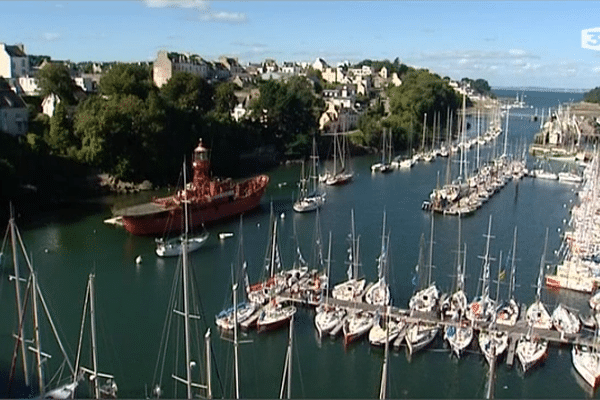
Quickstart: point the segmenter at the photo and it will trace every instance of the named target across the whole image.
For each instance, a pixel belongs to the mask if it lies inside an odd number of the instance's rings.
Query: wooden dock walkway
[[[572,335],[561,335],[561,333],[555,330],[540,329],[534,328],[530,335],[546,340],[551,344],[559,345],[582,344],[593,345],[593,332],[583,329],[580,333]],[[525,307],[521,307],[520,317],[515,326],[496,325],[494,329],[507,332],[510,340],[508,349],[507,364],[513,365],[517,341],[528,334],[529,328],[525,319]],[[442,327],[451,324],[456,322],[442,319],[438,312],[427,313],[411,312],[410,310],[392,306],[390,309],[390,317],[404,319],[410,323],[431,323],[436,324]],[[383,312],[382,307],[370,304],[360,301],[346,301],[329,297],[326,302],[333,306],[344,308],[348,310],[359,310],[373,312]],[[312,307],[317,307],[321,302],[304,297],[299,294],[293,294],[288,290],[279,294],[277,298],[278,302],[294,303],[296,305]],[[474,330],[478,331],[490,329],[489,323],[473,323]]]

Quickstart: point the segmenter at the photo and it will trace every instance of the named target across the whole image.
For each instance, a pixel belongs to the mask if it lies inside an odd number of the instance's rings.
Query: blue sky
[[[600,85],[600,50],[582,49],[581,30],[600,26],[600,2],[536,1],[472,1],[458,2],[436,1],[258,1],[180,0],[95,1],[79,0],[75,1],[0,1],[0,41],[10,44],[25,43],[27,54],[41,54],[74,61],[151,61],[160,49],[195,53],[211,61],[222,55],[238,57],[242,64],[272,58],[278,61],[313,61],[319,56],[332,65],[345,61],[357,62],[367,58],[377,60],[398,58],[408,65],[427,68],[441,75],[459,79],[463,77],[487,79],[492,86],[571,88],[589,89]]]

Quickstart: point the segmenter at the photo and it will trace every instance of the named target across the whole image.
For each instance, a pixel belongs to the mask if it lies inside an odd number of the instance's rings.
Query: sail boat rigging
[[[175,382],[173,388],[173,398],[177,397],[177,383],[185,385],[185,397],[190,399],[200,394],[208,398],[212,397],[212,388],[210,374],[211,370],[210,363],[210,328],[205,335],[204,352],[200,347],[199,341],[190,339],[202,337],[198,321],[204,320],[200,317],[199,307],[193,299],[199,298],[190,275],[187,246],[188,246],[188,205],[187,192],[183,190],[184,196],[183,200],[185,217],[184,230],[182,240],[182,249],[172,288],[171,295],[160,348],[154,376],[153,393],[158,398],[162,393],[162,385],[164,366],[168,354],[182,350],[178,348],[168,353],[169,337],[171,330],[172,317],[182,318],[183,326],[183,347],[185,363],[183,367],[176,365],[171,377]],[[204,383],[199,383],[202,373],[201,368],[197,362],[192,360],[192,356],[202,357],[204,353],[206,365]],[[184,188],[186,184],[186,175],[184,167]]]
[[[307,212],[315,210],[323,205],[325,201],[325,193],[321,193],[318,189],[318,172],[317,170],[318,158],[315,135],[313,135],[312,152],[311,151],[309,172],[307,179],[304,175],[304,161],[302,164],[302,174],[300,182],[300,195],[297,201],[294,203],[293,208],[296,212]]]

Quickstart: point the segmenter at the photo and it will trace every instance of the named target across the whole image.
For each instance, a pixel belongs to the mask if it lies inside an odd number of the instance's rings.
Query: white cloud
[[[600,66],[597,66],[592,68],[592,72],[596,73],[600,73]]]
[[[185,8],[194,8],[202,11],[209,9],[208,0],[144,0],[147,6],[154,8],[172,7]]]
[[[209,12],[201,16],[201,18],[206,21],[211,21],[233,23],[238,23],[245,22],[247,19],[246,14],[242,13],[236,13],[220,11],[221,12]]]
[[[58,40],[61,36],[59,33],[47,32],[42,34],[43,38],[46,41],[54,41]]]
[[[210,6],[208,0],[143,0],[148,7],[157,8],[171,7],[176,8],[194,9],[200,13],[198,18],[203,21],[209,21],[231,23],[241,23],[246,22],[247,18],[246,14],[237,12],[219,11],[213,11]],[[196,18],[193,16],[188,16],[192,20]]]
[[[526,52],[524,50],[520,49],[510,49],[509,52],[509,54],[514,56],[521,57],[525,56],[526,54]]]

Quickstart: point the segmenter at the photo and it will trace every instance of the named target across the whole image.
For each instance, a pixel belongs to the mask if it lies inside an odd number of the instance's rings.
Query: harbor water
[[[102,223],[111,216],[111,208],[123,201],[134,203],[148,199],[149,193],[107,199],[107,204],[92,204],[31,218],[19,215],[16,220],[29,256],[37,272],[39,284],[67,352],[74,358],[79,336],[87,276],[95,271],[99,369],[115,376],[119,398],[140,398],[152,395],[152,385],[170,293],[178,260],[156,257],[154,237],[135,237],[124,230]],[[383,212],[387,215],[391,253],[390,284],[393,305],[406,309],[415,288],[413,280],[421,235],[425,235],[427,260],[431,222],[434,217],[433,277],[441,291],[451,291],[456,259],[458,224],[457,216],[433,215],[420,207],[438,181],[443,182],[449,162],[440,158],[428,164],[419,163],[409,170],[397,170],[387,174],[371,174],[370,167],[379,157],[373,155],[353,158],[354,181],[347,186],[327,187],[326,202],[319,215],[325,251],[328,233],[332,232],[331,283],[346,280],[346,265],[351,209],[355,214],[356,231],[360,238],[361,273],[371,282],[377,279],[376,259],[380,250]],[[532,304],[544,245],[545,230],[549,229],[546,263],[557,263],[555,252],[560,246],[562,232],[568,228],[570,206],[577,202],[576,185],[527,178],[509,183],[473,214],[462,218],[462,242],[467,244],[466,289],[469,299],[477,295],[489,217],[492,216],[491,235],[492,277],[497,276],[499,254],[503,253],[503,268],[517,227],[517,298],[521,303]],[[314,325],[314,309],[300,308],[295,317],[293,348],[292,398],[375,398],[379,391],[384,352],[363,340],[345,348],[342,339],[318,338]],[[388,398],[483,398],[488,367],[475,342],[461,359],[454,357],[439,335],[430,348],[409,357],[404,348],[390,352]],[[210,236],[205,246],[190,255],[204,326],[212,332],[214,397],[233,397],[233,344],[221,338],[213,319],[217,313],[231,305],[231,274],[241,234],[239,220],[234,219],[209,228]],[[316,213],[299,214],[292,211],[301,165],[289,164],[269,171],[271,181],[259,209],[243,217],[243,243],[250,283],[264,277],[264,255],[268,244],[270,207],[279,220],[282,268],[291,268],[296,252],[295,230],[300,249],[309,263],[314,246]],[[496,398],[571,398],[595,396],[572,368],[570,347],[551,346],[546,363],[523,376],[517,364],[509,368],[503,361],[496,370],[495,394]],[[285,328],[274,332],[240,334],[240,393],[245,398],[278,398],[284,366],[289,331]],[[8,386],[17,322],[10,247],[4,247],[0,290],[0,397],[28,397],[36,394],[23,386],[20,363],[10,395],[2,389]],[[525,92],[524,100],[531,108],[512,109],[509,118],[508,151],[519,156],[541,126],[533,117],[536,109],[555,107],[559,104],[582,99],[579,93]],[[565,291],[542,290],[542,299],[552,311],[560,301],[586,315],[590,313],[586,295]],[[42,327],[43,350],[59,358],[48,327]],[[173,397],[171,373],[163,380],[165,398]],[[481,163],[495,153],[488,144],[480,152]],[[499,298],[506,297],[508,279],[501,281]],[[469,168],[476,164],[474,146],[468,153]],[[515,91],[496,91],[497,95],[515,99]],[[219,232],[232,232],[233,237],[219,240]],[[475,134],[475,118],[471,118],[470,136]],[[450,164],[455,176],[459,166],[453,159]],[[181,386],[177,395],[185,396]],[[490,292],[496,296],[495,283]],[[527,166],[535,165],[531,157]]]

